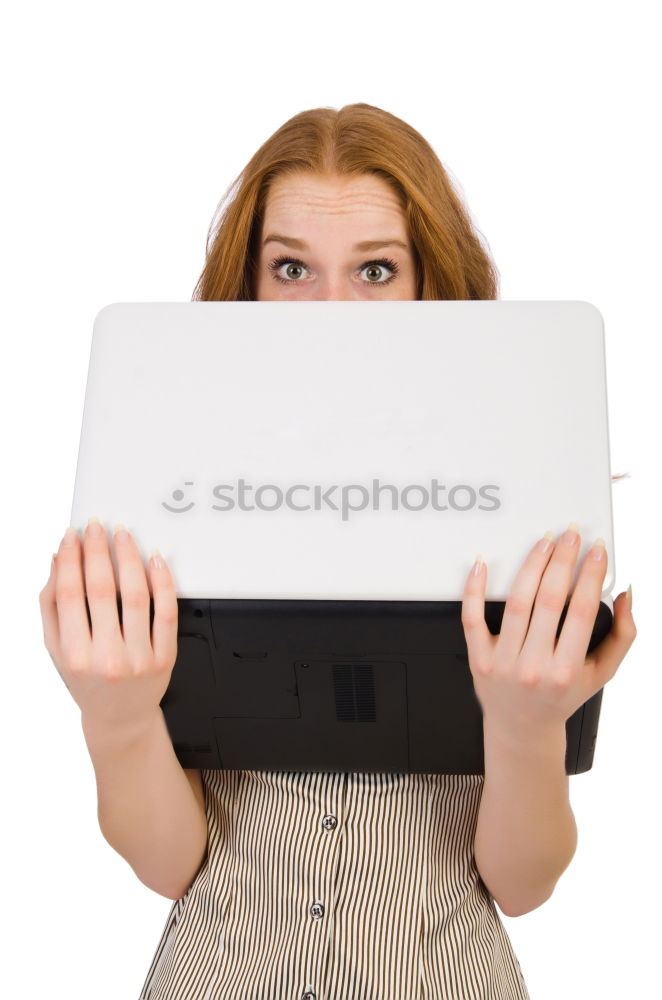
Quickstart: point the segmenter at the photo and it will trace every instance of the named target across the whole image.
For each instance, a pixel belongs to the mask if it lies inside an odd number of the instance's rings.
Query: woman
[[[565,771],[565,720],[612,677],[636,636],[629,597],[617,596],[611,634],[585,658],[606,571],[605,543],[598,539],[583,562],[561,635],[554,643],[577,559],[579,539],[573,525],[555,543],[550,532],[533,546],[513,584],[498,637],[490,634],[484,619],[486,568],[479,558],[464,584],[462,616],[474,686],[484,713],[485,775],[262,772],[182,769],[174,754],[159,706],[176,658],[177,603],[168,569],[158,558],[149,565],[155,612],[150,636],[148,581],[131,536],[115,534],[124,616],[121,632],[106,536],[89,524],[82,554],[75,532],[69,532],[41,598],[47,647],[81,709],[84,732],[97,774],[100,824],[107,841],[127,859],[143,882],[174,900],[139,1000],[298,998],[305,1000],[505,1000],[530,996],[496,906],[511,917],[528,912],[547,900],[574,853],[577,835]],[[498,274],[434,151],[413,128],[379,108],[357,104],[302,112],[284,124],[252,157],[209,235],[206,263],[193,295],[198,300],[337,299],[496,299]],[[84,587],[90,604],[92,636],[85,616]]]

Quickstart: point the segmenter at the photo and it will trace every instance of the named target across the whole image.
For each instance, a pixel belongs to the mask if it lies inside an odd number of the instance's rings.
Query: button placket
[[[338,815],[342,813],[342,807],[344,800],[347,778],[346,773],[341,773],[338,777],[338,785],[327,808],[331,805],[331,811],[323,814],[320,821],[321,826],[325,834],[335,831],[339,826]],[[309,914],[313,921],[321,922],[325,915],[325,908],[323,902],[317,898],[309,907]],[[323,836],[320,845],[326,844],[325,852],[330,849],[332,856],[336,855],[341,846],[340,842],[336,838],[332,841]],[[317,995],[312,984],[308,984],[299,1000],[317,1000]],[[331,958],[331,944],[332,928],[327,926],[326,959],[326,971],[328,974],[328,965]],[[326,887],[332,899],[335,893],[334,877],[331,873],[332,884]],[[337,862],[328,870],[333,873],[337,868]],[[329,921],[333,920],[332,912],[330,912]]]

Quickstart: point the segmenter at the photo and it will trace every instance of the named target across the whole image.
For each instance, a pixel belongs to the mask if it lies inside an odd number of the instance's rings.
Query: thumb
[[[619,666],[635,639],[637,631],[628,598],[628,592],[622,592],[614,602],[614,615],[611,631],[591,653],[590,658],[593,662],[595,670],[595,681],[598,685],[598,689],[603,687],[615,674]],[[631,586],[628,590],[631,596]]]

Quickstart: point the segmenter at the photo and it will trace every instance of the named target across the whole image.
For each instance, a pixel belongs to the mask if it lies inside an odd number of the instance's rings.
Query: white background
[[[425,135],[454,179],[497,261],[503,299],[582,299],[595,303],[605,318],[612,470],[632,475],[613,486],[618,595],[632,582],[638,639],[605,691],[593,770],[570,779],[571,802],[580,831],[577,853],[546,905],[518,919],[503,918],[534,1000],[649,997],[659,988],[659,645],[658,570],[660,266],[659,45],[654,3],[567,2],[321,3],[220,4],[198,2],[28,3],[2,15],[0,67],[3,100],[2,219],[2,436],[4,707],[2,715],[4,981],[12,998],[62,995],[71,1000],[123,1000],[138,996],[171,903],[146,888],[101,836],[96,819],[96,785],[75,706],[43,646],[38,594],[69,519],[93,318],[102,306],[113,301],[189,300],[203,263],[206,232],[216,205],[257,147],[287,119],[302,109],[364,101],[396,113]]]

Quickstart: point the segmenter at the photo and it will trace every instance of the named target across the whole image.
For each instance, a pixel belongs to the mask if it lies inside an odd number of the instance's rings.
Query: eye
[[[387,284],[394,279],[398,272],[398,266],[395,261],[388,259],[382,259],[374,261],[368,262],[363,265],[360,270],[367,270],[372,272],[372,276],[368,279],[370,283],[377,284]],[[383,280],[379,280],[380,276],[383,272],[384,267],[388,268],[393,273]]]
[[[285,284],[294,284],[300,280],[302,271],[308,269],[301,259],[284,256],[279,256],[269,263],[269,269],[275,279]],[[365,270],[370,270],[370,275],[365,283],[384,285],[389,283],[397,276],[399,269],[397,262],[391,259],[382,258],[377,260],[367,261],[360,266],[359,273]],[[381,279],[384,267],[392,272],[388,277]],[[286,277],[278,273],[284,265],[288,265],[285,271]]]
[[[292,258],[284,256],[280,256],[273,260],[269,265],[273,277],[282,283],[291,284],[296,283],[299,279],[301,270],[306,268],[304,262],[296,258]],[[288,277],[283,277],[277,272],[286,264],[288,265],[286,272]]]

